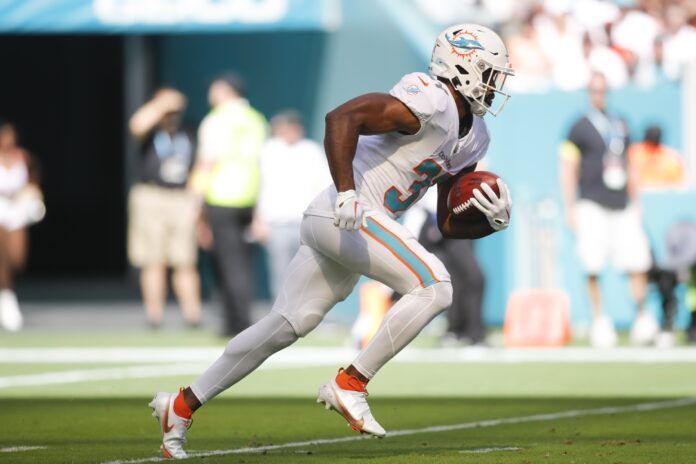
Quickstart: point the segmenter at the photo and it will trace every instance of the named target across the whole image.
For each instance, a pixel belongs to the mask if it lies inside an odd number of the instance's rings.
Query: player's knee
[[[324,318],[327,312],[337,303],[345,300],[351,293],[359,277],[355,275],[355,278],[347,281],[340,286],[334,289],[334,299],[329,306],[325,301],[316,300],[305,304],[297,311],[293,311],[293,316],[292,323],[298,337],[304,337],[317,327]]]
[[[297,337],[303,337],[307,335],[319,325],[323,319],[326,311],[322,308],[314,307],[310,305],[306,305],[290,314],[283,314],[283,315],[293,328],[294,332]]]
[[[304,337],[307,335],[317,327],[323,318],[324,317],[314,314],[307,314],[294,324],[295,333],[299,337]]]
[[[440,313],[451,305],[453,292],[451,283],[448,281],[440,281],[414,291],[409,293],[420,297],[428,301],[428,310],[433,313],[432,316],[433,317]]]
[[[434,298],[434,306],[438,307],[438,312],[440,312],[452,305],[453,291],[451,282],[447,281],[440,281],[430,286],[429,288],[432,288],[435,293]]]
[[[430,301],[429,308],[433,315],[434,316],[440,313],[451,305],[452,301],[453,292],[451,283],[448,281],[440,281],[419,290],[419,291],[425,294],[426,298]]]

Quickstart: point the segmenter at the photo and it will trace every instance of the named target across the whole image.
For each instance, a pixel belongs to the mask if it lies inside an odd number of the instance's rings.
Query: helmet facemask
[[[514,75],[514,71],[508,66],[503,67],[494,65],[484,60],[479,59],[474,68],[479,76],[478,82],[466,92],[463,88],[454,86],[467,100],[470,104],[472,113],[478,116],[482,116],[489,113],[496,117],[502,111],[511,95],[503,91],[504,85],[508,76]],[[500,95],[503,99],[498,101],[497,105],[493,108],[493,101],[496,95]]]

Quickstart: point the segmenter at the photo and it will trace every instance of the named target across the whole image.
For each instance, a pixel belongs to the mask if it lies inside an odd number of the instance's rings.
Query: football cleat
[[[152,416],[156,418],[159,422],[163,438],[160,448],[165,458],[183,459],[188,457],[187,453],[183,450],[183,446],[186,442],[185,435],[192,422],[192,419],[187,419],[177,416],[173,409],[174,401],[179,393],[171,393],[162,392],[157,393],[149,405],[153,410]]]
[[[317,403],[324,404],[327,410],[334,410],[346,420],[351,428],[357,432],[366,434],[370,434],[380,438],[384,437],[386,433],[383,427],[374,419],[366,399],[368,393],[361,381],[349,376],[341,368],[337,377],[320,387],[317,400]],[[349,388],[341,388],[336,380],[341,377],[351,379]]]

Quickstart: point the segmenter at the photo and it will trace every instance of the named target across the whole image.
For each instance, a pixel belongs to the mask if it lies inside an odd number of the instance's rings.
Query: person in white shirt
[[[300,226],[305,208],[314,197],[332,182],[324,152],[319,144],[305,137],[305,131],[301,115],[297,111],[289,110],[278,114],[271,119],[272,136],[264,146],[261,157],[261,185],[252,228],[255,238],[265,246],[267,252],[272,296],[276,297],[285,272],[290,262],[300,246]]]
[[[692,26],[688,21],[688,14],[684,7],[677,5],[672,5],[666,11],[665,15],[667,34],[661,43],[662,70],[669,79],[676,80],[681,77],[688,63],[696,61],[696,47],[693,46],[696,41],[696,27]]]

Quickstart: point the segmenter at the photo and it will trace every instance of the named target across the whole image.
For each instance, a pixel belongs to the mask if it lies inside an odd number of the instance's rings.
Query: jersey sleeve
[[[423,125],[427,124],[432,118],[437,113],[445,110],[448,96],[447,90],[443,88],[442,84],[423,73],[412,73],[405,76],[390,90],[389,94],[404,103]]]

